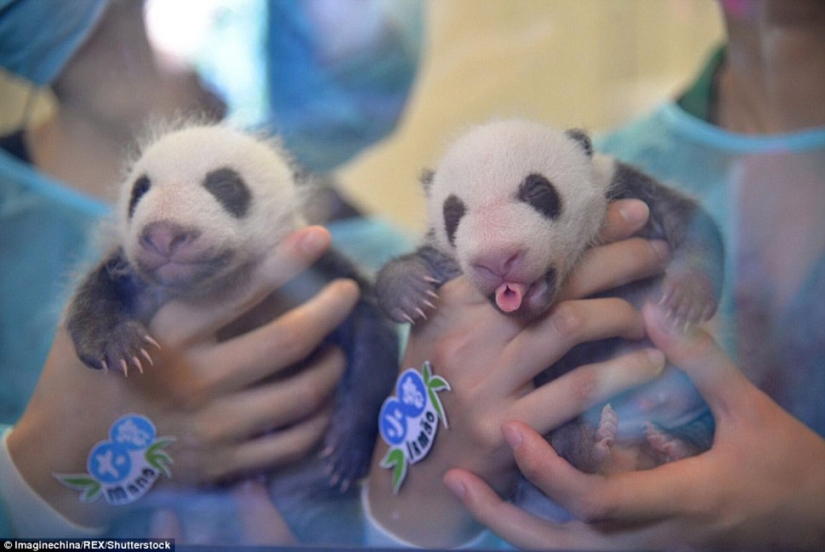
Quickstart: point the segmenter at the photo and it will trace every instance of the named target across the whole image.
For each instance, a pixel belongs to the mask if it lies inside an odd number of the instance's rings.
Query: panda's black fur
[[[473,128],[450,145],[437,170],[425,172],[422,181],[427,197],[429,228],[425,243],[414,253],[391,261],[379,272],[376,287],[380,303],[390,317],[399,322],[415,322],[425,317],[438,286],[462,274],[501,311],[529,321],[547,312],[553,305],[559,288],[587,248],[594,244],[610,200],[635,197],[646,202],[650,209],[650,218],[640,236],[668,241],[671,257],[665,276],[631,284],[603,295],[623,297],[638,307],[653,296],[669,308],[676,322],[694,323],[708,319],[715,313],[721,291],[723,256],[721,236],[713,220],[692,199],[662,184],[635,168],[595,152],[587,135],[579,130],[560,131],[524,120],[503,120]],[[680,444],[690,454],[709,449],[714,429],[713,418],[700,395],[682,372],[669,367],[658,380],[611,400],[612,410],[601,405],[546,436],[559,453],[580,469],[592,472],[612,469],[593,458],[593,448],[603,415],[619,417],[615,444],[646,448],[651,430]],[[629,348],[642,345],[617,338],[579,345],[535,379],[538,385],[558,377],[575,367],[605,360]],[[546,497],[524,480],[514,492],[516,502],[538,514],[557,519],[560,515]],[[643,451],[652,463],[664,461],[658,451]]]
[[[110,253],[82,279],[69,305],[65,321],[80,359],[91,368],[131,371],[149,369],[156,342],[149,334],[146,325],[160,307],[172,299],[209,305],[245,286],[251,273],[282,238],[305,223],[301,214],[303,200],[295,184],[295,168],[277,144],[221,125],[182,124],[151,139],[127,173],[115,212],[117,228]],[[278,312],[301,303],[335,278],[352,278],[358,283],[362,296],[347,320],[327,339],[344,349],[348,366],[336,394],[332,423],[318,452],[298,465],[268,475],[272,498],[300,541],[334,544],[357,541],[358,523],[336,530],[325,516],[356,496],[354,482],[367,472],[375,442],[379,409],[397,376],[398,348],[396,329],[378,308],[371,283],[341,254],[329,250],[310,270],[265,300],[253,312],[223,329],[218,338],[225,339],[273,319]]]

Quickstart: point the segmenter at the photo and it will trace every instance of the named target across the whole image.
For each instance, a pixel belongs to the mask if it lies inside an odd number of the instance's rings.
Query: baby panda
[[[222,125],[183,124],[151,140],[128,171],[115,212],[117,226],[115,242],[108,254],[82,279],[67,309],[66,324],[80,359],[92,369],[147,370],[158,342],[146,330],[149,321],[162,305],[172,299],[205,305],[246,285],[252,272],[285,236],[305,224],[301,214],[302,200],[291,161],[277,144]],[[357,280],[362,296],[349,317],[328,339],[345,350],[347,369],[337,391],[334,415],[323,445],[326,457],[309,460],[286,475],[272,476],[272,496],[289,522],[295,512],[300,526],[305,504],[288,504],[294,497],[312,492],[340,494],[367,471],[377,432],[376,421],[382,402],[391,390],[397,372],[398,350],[396,329],[378,307],[371,284],[341,255],[331,250],[316,263],[312,270],[266,299],[254,312],[224,329],[218,338],[227,338],[273,319],[277,313],[267,309],[297,305],[334,278],[345,277]],[[301,526],[292,528],[301,537]]]
[[[637,197],[650,207],[650,219],[639,235],[668,241],[672,257],[664,276],[630,284],[604,295],[622,297],[639,307],[646,299],[661,301],[679,323],[698,323],[714,315],[721,291],[723,257],[721,236],[711,218],[693,200],[665,186],[635,168],[593,151],[588,135],[578,130],[561,131],[523,120],[502,120],[474,128],[451,144],[437,169],[422,176],[427,199],[429,228],[425,243],[416,252],[389,262],[379,273],[375,288],[385,312],[397,322],[414,322],[425,317],[439,286],[462,274],[501,312],[529,321],[547,312],[554,305],[559,290],[585,251],[594,244],[604,221],[609,200]],[[682,372],[669,367],[659,379],[596,407],[546,436],[560,454],[582,471],[604,473],[645,468],[709,449],[714,429],[713,418],[700,395]],[[639,345],[616,338],[579,345],[534,380],[538,386],[582,365],[602,361]],[[523,480],[513,499],[538,515],[558,517],[547,499]]]

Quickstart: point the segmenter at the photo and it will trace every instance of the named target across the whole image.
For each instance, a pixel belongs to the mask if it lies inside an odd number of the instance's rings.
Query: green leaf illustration
[[[432,375],[432,367],[430,361],[424,361],[422,367],[422,371],[423,379],[426,385],[429,385],[429,382]]]
[[[427,388],[429,399],[444,427],[449,428],[447,418],[439,397],[436,393],[443,390],[451,390],[449,383],[443,378],[439,376],[435,376],[432,372],[432,366],[429,361],[424,361],[422,368],[423,379]]]
[[[100,495],[101,489],[100,483],[87,474],[65,475],[56,474],[55,478],[68,487],[81,492],[79,497],[82,502],[92,502],[98,499]]]
[[[447,390],[451,390],[449,383],[444,379],[439,376],[433,376],[427,384],[429,388],[435,391]]]
[[[176,440],[173,438],[161,438],[154,443],[147,449],[145,457],[147,461],[150,465],[171,479],[172,476],[171,471],[168,466],[174,462],[164,449]]]
[[[392,479],[393,494],[397,494],[406,476],[407,470],[407,462],[402,449],[396,448],[391,448],[380,462],[380,466],[383,468],[393,468]]]

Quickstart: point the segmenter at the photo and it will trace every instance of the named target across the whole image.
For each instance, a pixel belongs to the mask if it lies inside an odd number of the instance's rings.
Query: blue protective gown
[[[820,252],[803,284],[783,308],[777,319],[768,320],[767,302],[770,298],[770,285],[741,254],[741,244],[758,228],[740,224],[739,198],[765,179],[771,179],[771,185],[793,190],[794,180],[810,182],[819,187],[825,186],[825,128],[768,136],[749,136],[727,132],[688,113],[675,103],[669,101],[645,117],[605,137],[598,143],[599,149],[644,169],[651,174],[696,196],[721,226],[726,250],[726,278],[720,310],[720,339],[748,375],[786,409],[820,434],[825,435],[825,284],[825,251]],[[736,313],[745,308],[764,321],[758,325],[741,323]],[[770,365],[783,367],[783,372],[771,371]]]

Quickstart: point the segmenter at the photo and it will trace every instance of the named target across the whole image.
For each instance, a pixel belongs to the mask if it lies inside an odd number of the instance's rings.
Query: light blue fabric
[[[319,28],[310,14],[310,2],[274,1],[269,3],[268,33],[266,42],[269,107],[268,127],[275,133],[282,135],[288,148],[304,166],[319,172],[326,172],[348,160],[363,148],[381,139],[394,128],[409,94],[419,61],[422,32],[423,3],[416,0],[370,0],[355,2],[329,2],[328,9],[334,8],[341,17],[341,30],[356,27],[365,23],[352,17],[375,19],[374,39],[359,49],[338,55],[330,51],[330,37]],[[315,1],[314,9],[323,4]]]
[[[415,246],[415,239],[401,232],[389,222],[379,217],[360,217],[333,221],[327,225],[332,237],[332,246],[347,256],[369,276],[373,276],[381,267],[394,257],[411,252]]]
[[[6,503],[3,496],[0,496],[0,537],[11,537],[12,531],[10,518],[8,511],[9,506]],[[9,425],[0,423],[0,435],[2,435],[9,429]]]
[[[65,1],[43,0],[0,0],[0,67],[39,86],[48,85],[57,77],[67,62],[86,40],[104,11],[109,0],[75,0]]]
[[[748,185],[763,177],[774,180],[771,185],[782,187],[797,179],[805,179],[825,187],[825,128],[773,136],[750,136],[730,133],[689,115],[675,104],[668,102],[649,115],[597,140],[598,149],[639,166],[660,179],[688,191],[700,200],[721,226],[726,248],[726,279],[720,311],[721,339],[727,350],[736,357],[744,345],[737,342],[738,329],[733,317],[735,307],[734,283],[753,276],[737,262],[738,245],[740,241],[736,194],[748,193]],[[807,281],[788,305],[780,321],[765,330],[763,337],[786,370],[780,377],[785,381],[774,393],[774,398],[784,407],[819,433],[825,436],[825,320],[825,254],[812,269]],[[770,382],[756,381],[768,387]]]
[[[0,382],[0,422],[12,423],[19,417],[34,387],[51,344],[61,309],[71,282],[73,267],[91,254],[90,237],[107,208],[104,204],[70,190],[36,172],[31,167],[0,151]]]

